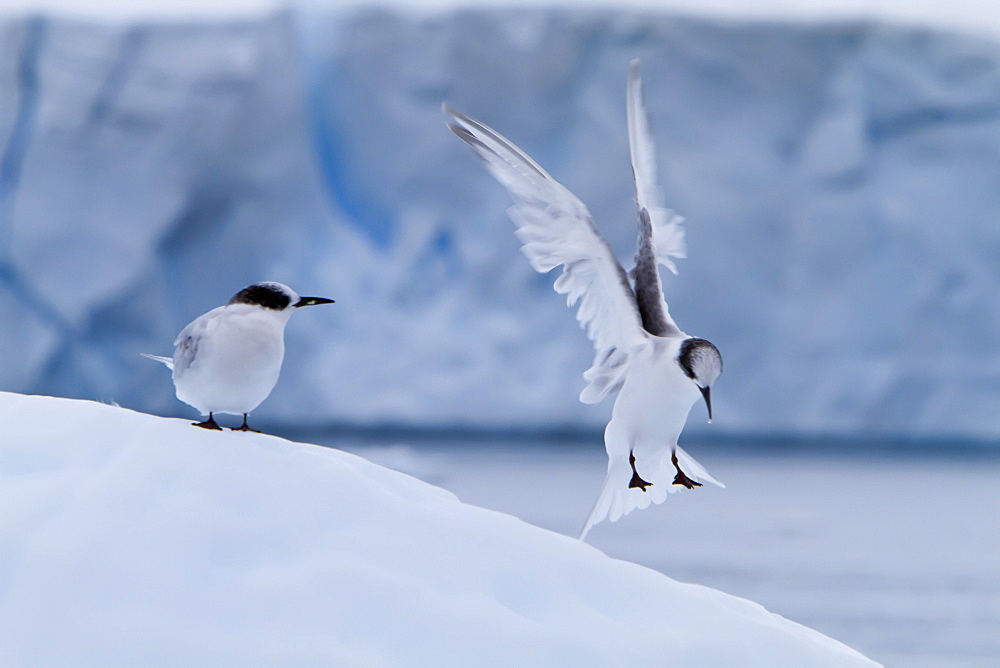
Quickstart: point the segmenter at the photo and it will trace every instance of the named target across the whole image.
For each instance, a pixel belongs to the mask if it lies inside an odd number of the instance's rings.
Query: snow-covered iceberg
[[[1000,407],[1000,235],[1000,44],[985,38],[872,23],[783,24],[688,18],[640,11],[483,10],[418,15],[387,10],[305,11],[230,22],[107,25],[37,17],[0,22],[0,339],[9,353],[0,369],[3,389],[105,400],[158,413],[184,414],[165,373],[137,353],[168,353],[172,337],[188,322],[255,280],[278,280],[309,294],[329,294],[339,305],[292,323],[285,375],[257,418],[274,423],[600,427],[608,413],[576,402],[591,352],[561,299],[524,263],[504,212],[510,201],[445,128],[439,107],[445,99],[508,135],[586,201],[621,258],[631,255],[635,237],[624,115],[624,83],[629,59],[642,58],[667,201],[688,219],[689,258],[665,284],[672,312],[687,331],[718,343],[727,365],[716,391],[717,430],[737,431],[995,438]]]
[[[579,541],[528,525],[510,516],[463,504],[448,492],[336,450],[261,435],[193,429],[181,420],[159,418],[93,402],[0,393],[0,648],[2,665],[153,665],[606,666],[610,665],[789,666],[867,666],[876,664],[834,640],[766,611],[757,604],[696,585],[679,583],[649,569],[613,559]]]

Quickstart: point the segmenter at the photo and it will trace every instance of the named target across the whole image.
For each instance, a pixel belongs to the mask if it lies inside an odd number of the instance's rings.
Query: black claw
[[[703,486],[702,484],[692,480],[680,469],[675,451],[672,454],[671,460],[677,471],[677,473],[672,484],[681,485],[689,489]]]
[[[215,421],[212,413],[210,412],[208,419],[202,422],[198,423],[192,423],[192,425],[206,429],[215,430],[223,430]]]
[[[241,431],[246,432],[261,433],[261,431],[250,428],[247,423],[247,415],[245,412],[243,415],[243,423],[241,427],[230,429],[233,431]]]
[[[682,485],[688,489],[692,489],[695,487],[699,487],[703,486],[702,484],[694,481],[689,478],[680,470],[674,479],[673,484],[678,485]]]
[[[653,484],[644,480],[635,473],[634,473],[632,477],[628,486],[630,488],[638,488],[645,492],[647,487]]]
[[[634,454],[630,451],[629,461],[633,472],[633,475],[628,486],[630,488],[638,488],[645,492],[647,487],[653,484],[642,479],[638,474],[635,467],[635,459]]]

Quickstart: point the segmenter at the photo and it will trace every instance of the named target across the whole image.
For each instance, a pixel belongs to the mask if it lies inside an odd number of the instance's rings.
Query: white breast
[[[287,318],[279,317],[258,307],[234,305],[208,313],[196,341],[194,355],[189,365],[175,365],[174,379],[178,398],[202,412],[239,414],[251,412],[269,395],[278,379],[284,355],[283,331]]]
[[[668,448],[676,443],[691,408],[700,395],[696,384],[687,377],[676,361],[682,339],[677,337],[666,338],[652,337],[650,344],[635,352],[626,379],[613,410],[612,421],[616,430],[622,430],[621,436],[628,441],[632,448],[653,449]]]

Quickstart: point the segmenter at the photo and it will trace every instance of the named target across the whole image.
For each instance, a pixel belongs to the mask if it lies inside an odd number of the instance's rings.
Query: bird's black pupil
[[[290,305],[291,299],[285,292],[266,285],[255,284],[248,287],[240,291],[230,300],[229,304],[247,304],[258,305],[265,308],[282,311]]]

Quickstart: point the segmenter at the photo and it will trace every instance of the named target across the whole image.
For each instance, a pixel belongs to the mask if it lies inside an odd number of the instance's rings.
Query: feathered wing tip
[[[583,404],[594,404],[619,391],[623,384],[628,372],[630,359],[628,354],[614,347],[596,354],[592,365],[583,375],[588,384],[580,394],[579,399]]]
[[[169,369],[173,370],[174,366],[173,358],[168,357],[160,356],[144,353],[140,353],[140,355],[149,359],[159,362],[163,364]]]
[[[544,206],[554,199],[576,214],[587,215],[585,206],[573,195],[554,179],[531,158],[510,141],[487,125],[453,108],[447,103],[442,103],[442,112],[449,119],[448,128],[468,145],[489,171],[519,202]]]
[[[450,129],[469,146],[494,177],[507,188],[516,204],[508,212],[516,227],[516,234],[522,244],[522,250],[535,270],[544,273],[561,266],[562,272],[553,284],[556,292],[566,295],[568,306],[577,308],[577,319],[599,352],[614,348],[627,350],[644,339],[641,320],[629,280],[610,247],[597,229],[587,208],[576,196],[549,175],[522,150],[487,125],[444,104],[443,109]]]
[[[662,189],[659,185],[655,146],[652,135],[649,117],[644,105],[642,83],[639,72],[639,61],[634,59],[631,63],[627,91],[627,115],[630,151],[636,190],[636,202],[639,209],[646,209],[651,220],[656,258],[658,262],[676,274],[677,268],[673,260],[686,257],[686,248],[683,224],[684,218],[663,205]]]
[[[687,258],[686,251],[685,233],[683,225],[684,217],[669,209],[662,208],[650,212],[650,218],[652,223],[654,244],[657,261],[676,275],[678,271],[676,264],[673,260]]]

